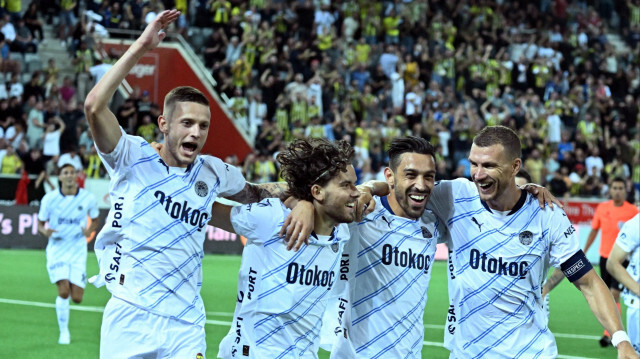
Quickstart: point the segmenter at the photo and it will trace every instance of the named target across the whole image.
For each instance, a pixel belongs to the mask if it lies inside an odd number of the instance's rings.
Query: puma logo
[[[479,223],[475,217],[472,217],[472,221],[477,225],[480,232],[481,232],[481,228],[483,224],[484,223]]]
[[[391,224],[394,220],[393,218],[390,220],[386,219],[385,215],[384,217],[383,215],[382,218],[388,225],[390,229],[391,228]]]

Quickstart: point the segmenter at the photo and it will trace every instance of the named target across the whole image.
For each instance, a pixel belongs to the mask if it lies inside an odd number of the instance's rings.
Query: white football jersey
[[[48,227],[55,230],[49,239],[46,249],[47,258],[49,263],[55,263],[59,262],[70,263],[86,262],[87,250],[87,241],[81,230],[87,227],[87,216],[97,220],[99,212],[95,197],[89,192],[80,188],[76,195],[63,195],[60,189],[48,193],[42,198],[38,215],[40,221],[48,222]]]
[[[420,219],[414,220],[394,215],[385,197],[374,197],[377,209],[358,223],[350,224],[351,237],[343,254],[341,273],[339,284],[344,290],[336,288],[339,293],[333,296],[326,314],[325,327],[323,331],[323,347],[331,351],[331,358],[420,358],[423,345],[424,330],[423,316],[427,298],[427,291],[437,244],[442,237],[443,224],[428,210]]]
[[[629,220],[622,226],[615,243],[617,245],[624,251],[629,253],[629,264],[627,268],[627,271],[631,277],[639,283],[640,283],[640,214],[636,214],[633,218]],[[640,308],[640,299],[633,293],[628,290],[625,286],[622,293],[625,300],[625,304],[630,307]]]
[[[100,275],[113,295],[132,304],[152,312],[202,326],[205,321],[204,305],[200,296],[202,281],[202,271],[201,264],[206,227],[211,217],[212,204],[218,196],[232,195],[242,190],[246,182],[238,169],[223,163],[220,159],[206,155],[199,155],[193,163],[185,169],[168,167],[152,147],[143,138],[128,135],[123,132],[115,149],[110,153],[100,155],[111,178],[109,191],[111,206],[105,225],[99,234],[95,246],[96,253],[100,267]]]
[[[562,210],[558,208],[541,210],[536,199],[524,191],[517,205],[509,213],[492,210],[480,200],[475,184],[466,178],[452,181],[440,181],[435,185],[428,207],[446,222],[450,235],[449,284],[450,306],[445,327],[445,345],[451,352],[451,358],[473,357],[478,358],[489,358],[554,357],[558,355],[554,337],[548,328],[541,288],[550,264],[557,268],[580,250],[575,230]]]
[[[347,224],[336,226],[331,236],[313,235],[309,237],[309,245],[304,246],[297,252],[287,250],[282,237],[278,233],[289,211],[280,200],[271,198],[257,203],[234,207],[231,213],[231,219],[235,232],[247,238],[239,274],[237,303],[231,328],[220,344],[218,358],[317,358],[322,320],[330,290],[336,281],[338,275],[339,263],[344,246],[349,237]]]

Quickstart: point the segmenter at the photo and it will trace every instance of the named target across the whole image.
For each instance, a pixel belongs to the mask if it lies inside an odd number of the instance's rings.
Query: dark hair
[[[405,153],[415,153],[433,156],[435,162],[435,150],[432,144],[426,140],[420,137],[410,136],[406,136],[393,139],[388,150],[390,168],[394,171],[396,170],[401,161],[400,156]]]
[[[187,86],[180,86],[182,87],[177,87],[172,90],[165,96],[164,105],[164,109],[166,117],[170,118],[174,108],[174,104],[177,102],[193,102],[198,103],[209,107],[209,101],[203,93],[199,90],[193,87]]]
[[[520,177],[525,179],[527,183],[532,183],[532,179],[528,171],[522,167],[521,167],[516,175],[516,177]]]
[[[473,144],[480,147],[489,147],[498,144],[503,146],[505,154],[512,159],[518,158],[522,158],[522,154],[521,143],[519,138],[515,131],[510,128],[503,126],[487,126],[480,131],[473,139]]]
[[[354,151],[350,144],[344,140],[333,142],[320,138],[297,139],[283,151],[278,154],[276,159],[281,165],[281,175],[287,183],[289,188],[287,194],[301,200],[313,201],[310,188],[315,184],[323,186],[340,172],[345,172],[353,159]]]
[[[615,177],[611,180],[611,185],[615,182],[622,182],[626,188],[626,181],[623,177],[617,176]]]

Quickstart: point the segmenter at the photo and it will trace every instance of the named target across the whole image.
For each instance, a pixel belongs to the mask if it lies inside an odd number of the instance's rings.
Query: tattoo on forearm
[[[548,279],[547,284],[549,288],[549,291],[556,287],[565,277],[563,273],[560,271],[554,271],[550,277]]]
[[[266,198],[278,198],[284,201],[285,199],[285,193],[288,186],[284,183],[271,183],[259,184],[247,183],[244,189],[236,195],[230,197],[229,199],[245,204],[258,202]]]

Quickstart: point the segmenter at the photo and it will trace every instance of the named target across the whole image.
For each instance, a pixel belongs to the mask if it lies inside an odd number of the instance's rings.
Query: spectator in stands
[[[61,0],[60,5],[60,17],[59,34],[58,36],[61,41],[61,45],[66,48],[67,44],[67,39],[71,34],[71,29],[76,26],[76,18],[74,13],[74,9],[77,5],[77,2],[70,0]]]
[[[38,5],[35,1],[31,1],[29,5],[22,18],[23,18],[28,29],[30,30],[33,37],[35,39],[40,43],[44,43],[43,26],[38,16]]]
[[[57,164],[58,168],[62,168],[65,164],[72,164],[75,169],[76,169],[77,173],[82,173],[84,166],[83,167],[82,157],[79,155],[76,147],[70,147],[67,152],[62,154],[58,157]]]
[[[6,148],[6,152],[2,158],[0,164],[0,173],[5,174],[19,174],[23,167],[23,164],[12,145],[8,145]]]
[[[58,157],[60,154],[60,138],[66,127],[65,123],[62,120],[59,116],[54,116],[48,121],[43,138],[43,157],[46,163],[47,162],[54,157]],[[56,125],[58,126],[56,129]]]

